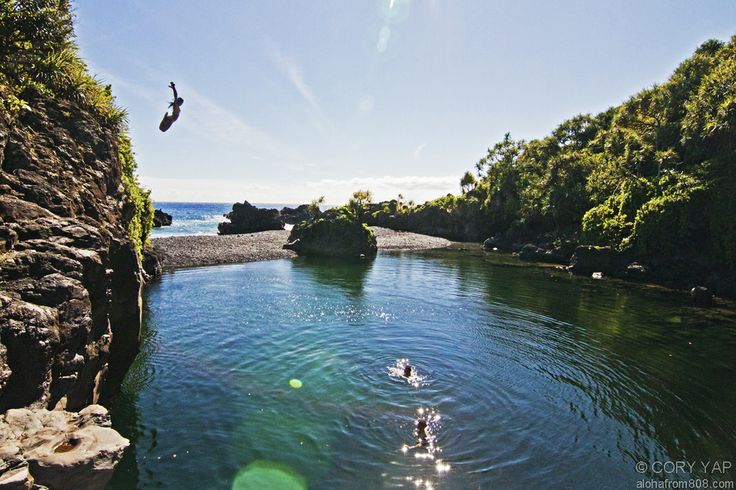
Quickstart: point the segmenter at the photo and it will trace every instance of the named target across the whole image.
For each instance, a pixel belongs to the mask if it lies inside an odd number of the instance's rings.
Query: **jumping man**
[[[172,114],[165,113],[161,122],[158,128],[163,132],[167,131],[171,126],[178,118],[180,113],[180,107],[184,102],[183,98],[179,97],[175,86],[174,82],[170,82],[169,87],[173,90],[173,94],[174,100],[169,105],[172,109]]]

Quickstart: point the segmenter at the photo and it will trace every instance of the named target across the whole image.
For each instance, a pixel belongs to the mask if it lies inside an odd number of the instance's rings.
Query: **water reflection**
[[[376,261],[341,266],[311,261],[278,261],[176,272],[147,289],[146,344],[113,411],[113,422],[133,442],[110,488],[182,488],[202,480],[212,488],[231,488],[234,478],[256,461],[276,462],[297,471],[307,486],[322,488],[414,486],[442,488],[592,486],[604,481],[616,486],[632,486],[640,477],[633,465],[639,459],[725,460],[736,452],[736,417],[731,413],[736,401],[736,323],[730,315],[683,306],[658,290],[623,287],[611,282],[572,278],[554,271],[510,266],[450,251],[421,254],[380,254]],[[417,444],[418,405],[442,412],[441,427],[427,427],[441,453],[419,447],[404,453],[399,448]],[[417,388],[408,387],[403,376],[407,363],[414,367],[411,377],[425,377]],[[295,390],[289,381],[300,380],[303,386]]]
[[[366,279],[372,268],[375,259],[370,257],[359,259],[343,259],[312,257],[301,257],[293,261],[293,266],[295,270],[306,273],[317,283],[329,287],[336,287],[353,297],[361,298]]]

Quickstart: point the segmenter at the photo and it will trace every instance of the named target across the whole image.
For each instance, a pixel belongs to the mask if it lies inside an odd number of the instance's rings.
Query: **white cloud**
[[[421,202],[439,197],[448,193],[458,191],[458,178],[454,176],[404,176],[358,177],[347,179],[323,179],[315,181],[266,182],[260,181],[212,178],[204,179],[192,179],[142,176],[141,181],[144,187],[152,190],[152,198],[157,201],[204,202],[233,202],[247,200],[253,202],[267,202],[293,204],[305,203],[316,197],[324,195],[328,204],[338,204],[346,202],[353,192],[360,189],[368,189],[372,191],[376,200],[386,200],[395,198],[400,193],[409,199]]]
[[[222,179],[190,179],[140,176],[142,186],[152,191],[152,198],[156,201],[201,202],[234,202],[246,200],[257,202],[269,202],[268,196],[274,191],[270,186],[240,180]]]
[[[376,200],[385,200],[395,198],[400,192],[408,199],[413,199],[419,202],[433,199],[458,190],[458,176],[384,176],[382,177],[356,177],[348,179],[324,179],[306,182],[306,187],[314,190],[315,195],[326,195],[327,202],[335,203],[345,202],[355,190],[368,189],[372,191]]]

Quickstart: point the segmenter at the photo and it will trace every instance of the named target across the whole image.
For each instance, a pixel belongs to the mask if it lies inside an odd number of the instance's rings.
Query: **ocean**
[[[233,203],[154,202],[154,208],[164,211],[172,216],[172,225],[153,229],[152,238],[171,236],[200,235],[216,235],[218,223],[226,221],[223,215],[231,211]],[[299,204],[277,203],[252,203],[258,208],[273,208],[280,209],[286,206],[295,207]]]

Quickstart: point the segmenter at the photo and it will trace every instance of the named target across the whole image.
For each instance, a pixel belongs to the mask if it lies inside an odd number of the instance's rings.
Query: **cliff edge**
[[[28,106],[14,119],[4,110],[0,115],[0,344],[0,410],[29,406],[77,409],[98,401],[103,393],[113,393],[137,351],[141,319],[141,299],[142,273],[138,253],[124,226],[126,209],[117,134],[113,128],[105,127],[81,107],[43,95],[35,90],[23,94]]]
[[[74,45],[71,9],[66,1],[39,0],[33,4],[11,1],[0,5],[0,427],[0,488],[20,480],[29,489],[33,483],[58,488],[103,488],[129,442],[110,428],[106,410],[97,404],[114,396],[138,351],[141,323],[141,289],[146,276],[140,263],[154,213],[147,193],[140,188],[135,177],[135,163],[126,132],[125,112],[115,105],[111,90],[90,76]]]

